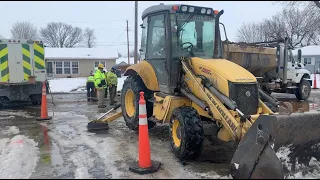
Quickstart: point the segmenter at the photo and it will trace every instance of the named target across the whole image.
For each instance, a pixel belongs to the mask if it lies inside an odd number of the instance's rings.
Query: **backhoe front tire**
[[[140,93],[142,90],[145,94],[144,95],[146,103],[147,112],[147,116],[148,118],[152,116],[153,112],[153,103],[147,101],[147,99],[154,97],[152,91],[148,90],[145,86],[143,82],[140,77],[136,75],[137,76],[131,76],[127,78],[124,82],[123,87],[121,93],[121,104],[122,114],[126,123],[127,126],[132,130],[133,130],[137,131],[139,127],[139,105]],[[156,123],[153,122],[148,120],[148,127],[149,129],[155,126]]]
[[[178,108],[174,110],[170,119],[169,128],[169,134],[171,147],[174,154],[180,161],[184,161],[190,159],[194,159],[200,155],[202,151],[203,147],[204,137],[204,132],[203,127],[201,123],[201,119],[198,113],[195,109],[191,107],[184,106]]]

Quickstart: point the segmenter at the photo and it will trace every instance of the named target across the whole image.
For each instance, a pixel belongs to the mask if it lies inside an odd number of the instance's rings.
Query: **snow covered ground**
[[[82,77],[78,78],[58,78],[50,80],[49,81],[50,89],[52,93],[82,93],[86,92],[86,83],[87,77]],[[124,81],[127,77],[128,76],[123,76],[120,78],[118,78],[118,84],[117,91],[121,91]]]

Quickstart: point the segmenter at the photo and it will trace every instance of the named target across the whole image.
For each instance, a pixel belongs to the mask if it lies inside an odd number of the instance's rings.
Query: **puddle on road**
[[[40,110],[32,107],[25,107],[23,108],[19,107],[12,110],[13,109],[8,110],[4,109],[1,113],[3,118],[0,121],[0,134],[1,138],[13,138],[16,134],[24,135],[38,143],[39,152],[39,160],[36,167],[35,171],[30,178],[43,178],[52,177],[52,175],[48,175],[55,169],[51,167],[63,166],[63,160],[60,151],[59,147],[52,142],[48,134],[48,129],[45,122],[39,122],[34,119],[34,117],[40,117]],[[9,117],[6,120],[5,117]]]
[[[310,111],[319,109],[319,107],[318,103],[310,102],[308,100],[304,101],[294,100],[292,99],[278,98],[278,102],[279,100],[280,102],[279,104],[285,107],[287,106],[283,103],[290,103],[292,106],[293,113],[300,112],[308,112]]]

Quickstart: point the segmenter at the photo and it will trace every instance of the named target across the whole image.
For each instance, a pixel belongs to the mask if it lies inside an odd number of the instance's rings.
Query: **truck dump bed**
[[[277,68],[276,49],[277,48],[270,48],[254,46],[243,45],[233,44],[229,44],[229,55],[228,60],[229,60],[236,63],[240,65],[249,71],[254,75],[257,77],[261,77],[264,73],[271,71]],[[224,56],[227,60],[227,45],[224,45]]]

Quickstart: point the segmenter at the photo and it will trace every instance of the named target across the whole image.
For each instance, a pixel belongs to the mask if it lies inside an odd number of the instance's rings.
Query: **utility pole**
[[[128,56],[127,54],[128,58],[128,63],[130,66],[130,58],[129,45],[129,31],[128,24],[128,20],[126,21],[127,25],[127,44]]]
[[[137,64],[138,58],[138,1],[135,1],[135,29],[134,44],[134,64]]]

